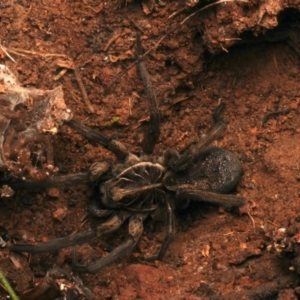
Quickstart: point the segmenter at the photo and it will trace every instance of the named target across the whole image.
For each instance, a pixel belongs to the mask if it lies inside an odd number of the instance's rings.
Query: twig
[[[7,49],[12,53],[19,55],[25,54],[30,55],[36,55],[44,57],[66,57],[68,56],[64,54],[54,53],[43,53],[35,51],[23,49],[21,48],[8,47]]]
[[[220,42],[221,48],[222,50],[227,53],[229,52]]]
[[[74,63],[74,73],[80,89],[83,97],[83,99],[90,113],[94,113],[94,108],[93,108],[91,103],[89,99],[80,74],[78,70],[78,69]]]
[[[103,51],[107,51],[112,44],[121,36],[121,31],[119,30],[117,30],[109,40],[103,49]]]
[[[77,95],[74,90],[71,84],[69,79],[67,78],[69,77],[63,77],[65,85],[65,89],[69,92],[72,98],[76,103],[80,103],[80,97],[78,96]]]
[[[169,19],[173,18],[181,13],[186,10],[187,10],[187,7],[184,7],[176,11],[167,17],[167,19]]]
[[[243,39],[239,38],[225,38],[223,39],[225,42],[232,41],[240,41]]]
[[[8,281],[4,275],[1,269],[0,270],[0,281],[1,283],[4,287],[11,298],[13,300],[19,300],[19,297],[18,297]]]
[[[264,125],[271,117],[279,115],[283,115],[287,114],[292,110],[288,109],[284,109],[286,110],[282,110],[274,111],[269,113],[264,116],[261,122],[261,129]]]
[[[53,78],[54,81],[58,81],[59,79],[65,75],[68,70],[69,69],[65,68],[63,69],[55,76]]]
[[[181,98],[174,101],[169,107],[170,108],[171,108],[175,105],[186,100],[190,99],[192,96],[188,96]]]
[[[251,220],[252,222],[253,228],[255,228],[255,221],[251,214],[250,213],[249,209],[248,208],[247,214]]]
[[[94,110],[90,101],[89,100],[86,90],[84,85],[79,71],[73,59],[71,58],[66,57],[66,59],[65,60],[57,59],[56,64],[60,67],[69,69],[73,70],[74,73],[80,90],[84,101],[90,113],[94,113]]]
[[[131,117],[132,114],[131,106],[132,107],[131,101],[131,97],[128,98],[129,114]]]
[[[14,59],[9,53],[6,49],[6,47],[5,47],[0,44],[0,50],[2,50],[8,58],[10,58],[15,64],[16,62]]]

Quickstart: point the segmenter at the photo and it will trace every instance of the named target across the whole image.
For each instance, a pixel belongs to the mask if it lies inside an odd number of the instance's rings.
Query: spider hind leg
[[[170,245],[174,238],[175,232],[175,219],[173,210],[171,202],[168,196],[165,200],[167,216],[167,232],[161,247],[158,253],[155,255],[148,257],[145,258],[146,261],[162,260],[166,253]]]

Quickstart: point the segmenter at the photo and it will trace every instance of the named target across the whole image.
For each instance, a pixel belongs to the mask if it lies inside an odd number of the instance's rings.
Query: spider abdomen
[[[189,186],[195,189],[207,190],[218,193],[228,193],[237,185],[242,173],[242,165],[238,158],[230,151],[221,148],[211,147],[199,153],[192,166],[188,169],[178,173],[168,172],[165,177],[165,184],[168,189],[176,191],[184,186]]]

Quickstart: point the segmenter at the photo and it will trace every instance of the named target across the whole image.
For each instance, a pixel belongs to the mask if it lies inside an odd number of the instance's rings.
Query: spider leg
[[[34,253],[40,253],[51,252],[59,250],[59,249],[75,245],[76,244],[81,244],[89,242],[91,240],[97,236],[96,231],[96,229],[92,229],[94,230],[90,230],[80,233],[78,233],[61,238],[55,239],[44,243],[32,244],[15,244],[7,247],[10,251],[14,252],[23,253],[21,252]]]
[[[102,145],[111,151],[116,155],[118,159],[122,160],[126,158],[127,157],[129,153],[125,146],[120,142],[116,140],[112,139],[97,131],[89,127],[74,119],[64,123],[84,136],[91,141]]]
[[[187,185],[187,187],[186,188],[177,190],[176,197],[178,198],[182,198],[197,201],[206,202],[217,205],[223,207],[239,207],[244,205],[245,203],[245,198],[244,198],[240,196],[229,194],[221,194],[205,190],[193,189]]]
[[[106,256],[88,265],[89,266],[79,265],[77,257],[77,253],[75,249],[73,251],[73,262],[72,266],[74,271],[91,273],[95,273],[101,270],[101,269],[117,260],[117,259],[122,258],[130,254],[133,250],[140,238],[143,232],[143,221],[147,216],[147,214],[136,214],[131,217],[129,221],[129,237],[122,244],[117,247]]]
[[[40,190],[52,187],[60,187],[69,186],[87,183],[89,182],[89,172],[81,172],[83,173],[72,174],[68,175],[54,176],[41,180],[22,180],[16,179],[10,180],[6,179],[0,180],[0,185],[6,185],[10,186],[14,190]]]
[[[170,167],[177,172],[180,171],[186,170],[188,168],[199,153],[199,152],[205,148],[212,142],[218,138],[222,136],[226,128],[226,124],[224,122],[221,118],[220,115],[223,110],[225,106],[223,103],[218,106],[213,114],[213,118],[215,123],[214,125],[206,135],[196,144],[192,146],[189,150],[185,151],[181,157],[175,162],[174,161]]]
[[[100,225],[95,229],[90,230],[80,233],[78,233],[61,238],[55,239],[48,242],[35,244],[17,244],[6,247],[11,251],[14,252],[22,253],[20,252],[37,253],[52,252],[64,248],[89,242],[95,237],[99,237],[110,232],[117,230],[125,220],[129,217],[128,213],[121,213],[113,215],[110,219]]]
[[[145,258],[147,261],[162,260],[171,243],[173,240],[175,233],[175,222],[174,213],[169,199],[167,198],[166,197],[165,201],[167,212],[167,233],[162,245],[158,253],[157,254],[150,257]]]
[[[150,116],[150,126],[149,131],[145,133],[144,139],[142,143],[142,148],[144,152],[148,153],[152,153],[153,149],[159,138],[160,132],[160,117],[159,112],[156,101],[156,97],[152,83],[143,57],[142,48],[140,37],[140,33],[137,33],[136,40],[139,71],[145,88],[146,96],[148,101],[148,105]]]
[[[14,190],[40,190],[52,187],[61,187],[70,186],[87,183],[91,181],[93,182],[98,180],[104,175],[110,172],[112,168],[112,163],[105,161],[100,161],[102,162],[97,162],[91,165],[88,172],[85,172],[74,174],[56,176],[52,176],[42,180],[23,180],[15,179],[10,181],[6,179],[0,181],[0,185],[5,184],[9,186]]]

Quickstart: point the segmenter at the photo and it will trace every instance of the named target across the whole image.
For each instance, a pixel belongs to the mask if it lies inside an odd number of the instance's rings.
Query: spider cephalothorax
[[[210,131],[197,143],[181,154],[173,149],[167,149],[163,155],[158,158],[147,155],[139,158],[132,154],[119,142],[83,125],[74,119],[65,123],[92,141],[100,143],[113,152],[120,161],[115,165],[106,161],[93,164],[88,172],[61,176],[54,176],[43,181],[9,182],[10,186],[15,189],[22,188],[47,187],[86,182],[97,182],[99,186],[99,197],[91,206],[91,210],[94,215],[107,218],[105,222],[93,229],[47,242],[34,245],[24,245],[18,244],[9,246],[10,251],[36,253],[54,251],[64,247],[85,243],[96,237],[117,230],[125,221],[129,219],[129,236],[123,243],[101,259],[86,266],[78,265],[76,252],[73,253],[73,270],[95,273],[117,259],[126,255],[131,252],[139,240],[143,232],[143,221],[158,210],[165,210],[167,218],[167,234],[160,250],[152,259],[162,259],[174,235],[175,229],[174,215],[175,203],[182,201],[204,201],[225,207],[238,207],[244,204],[244,198],[240,196],[229,194],[236,186],[240,178],[242,171],[241,163],[234,154],[226,150],[209,146],[211,142],[218,138],[224,133],[226,126],[220,116],[225,105],[220,104],[213,115],[214,124]],[[139,68],[146,90],[150,113],[150,130],[145,135],[142,147],[145,153],[150,154],[158,140],[160,132],[160,120],[153,89],[145,64],[142,58],[140,40],[137,36],[137,51],[139,55]]]
[[[114,208],[122,208],[134,211],[151,211],[156,209],[157,205],[162,204],[164,196],[164,187],[163,180],[165,172],[165,168],[161,165],[157,163],[145,162],[139,162],[134,165],[126,169],[115,177],[105,182],[100,188],[103,193],[102,203],[107,207]]]

